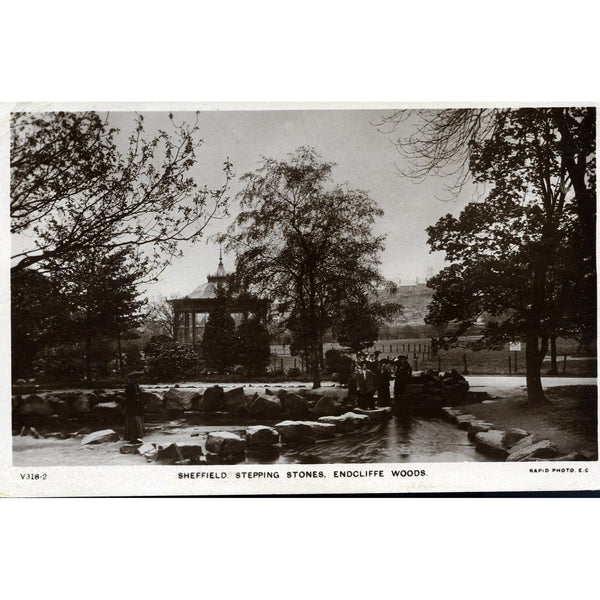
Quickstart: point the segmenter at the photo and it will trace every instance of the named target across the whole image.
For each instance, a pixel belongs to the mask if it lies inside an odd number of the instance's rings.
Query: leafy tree
[[[198,136],[198,122],[177,124],[171,113],[172,132],[160,131],[154,136],[146,135],[143,115],[136,115],[124,151],[118,141],[120,131],[110,126],[110,118],[94,112],[52,112],[44,113],[16,112],[11,115],[11,233],[21,234],[20,241],[29,240],[29,246],[12,255],[13,270],[22,270],[33,265],[49,268],[49,259],[55,267],[62,257],[95,250],[107,252],[124,246],[146,248],[152,252],[152,267],[164,267],[176,252],[179,242],[198,239],[210,219],[226,212],[226,192],[231,175],[230,162],[224,164],[225,181],[221,188],[212,191],[200,186],[191,175],[202,141]]]
[[[148,370],[148,374],[152,377],[168,380],[172,380],[186,377],[194,374],[198,367],[199,357],[191,348],[177,344],[172,338],[162,335],[151,337],[144,349],[144,353]]]
[[[569,190],[566,173],[560,154],[560,138],[547,112],[529,108],[502,113],[501,124],[488,139],[472,145],[470,170],[477,181],[489,183],[492,187],[484,202],[469,203],[458,218],[448,214],[427,230],[432,250],[446,251],[446,258],[451,264],[427,283],[435,290],[426,322],[439,326],[453,322],[456,327],[447,334],[445,342],[452,344],[485,313],[490,317],[477,346],[499,346],[512,339],[524,339],[526,344],[527,392],[531,404],[545,401],[540,375],[542,361],[547,351],[549,338],[559,329],[569,306],[577,311],[578,293],[586,274],[576,250],[579,240],[574,235],[576,219],[576,202]]]
[[[390,302],[383,303],[370,298],[365,294],[357,294],[356,296],[346,298],[338,308],[333,327],[337,334],[337,338],[340,344],[350,347],[354,353],[372,345],[378,338],[380,326],[392,315],[400,312],[402,307],[398,303]]]
[[[230,313],[228,296],[226,290],[221,286],[217,286],[217,297],[215,308],[210,312],[206,322],[202,343],[202,356],[208,368],[216,370],[220,375],[235,364],[237,339],[234,320]]]
[[[378,272],[379,254],[383,246],[383,238],[372,235],[374,218],[383,214],[366,192],[331,183],[333,163],[323,162],[313,149],[302,147],[286,160],[264,159],[261,167],[243,176],[244,189],[239,195],[242,209],[228,232],[228,247],[236,251],[236,272],[241,287],[273,302],[273,310],[284,316],[295,338],[308,355],[314,386],[319,387],[322,356],[321,350],[324,332],[330,327],[336,308],[342,300],[358,289],[374,289],[381,278]]]
[[[145,301],[140,299],[137,285],[147,272],[145,261],[131,252],[129,247],[115,249],[107,254],[98,249],[91,248],[88,252],[66,257],[53,270],[53,281],[64,300],[68,304],[70,313],[69,328],[73,340],[84,340],[85,372],[87,380],[91,379],[91,363],[93,351],[93,341],[107,336],[117,340],[119,360],[121,356],[120,342],[123,335],[140,324],[142,315],[141,311]]]
[[[13,378],[19,378],[26,377],[32,374],[32,362],[36,354],[52,343],[63,337],[68,316],[68,310],[63,298],[58,293],[51,280],[46,276],[32,269],[25,269],[16,273],[11,273],[11,336],[12,370]]]
[[[235,361],[243,366],[247,375],[260,375],[264,373],[269,364],[270,358],[270,336],[267,328],[258,317],[251,317],[247,319],[244,319],[237,329],[237,340],[236,357]]]

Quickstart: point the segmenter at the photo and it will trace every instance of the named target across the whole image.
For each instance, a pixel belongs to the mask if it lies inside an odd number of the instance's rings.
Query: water
[[[414,416],[400,415],[385,423],[364,428],[354,432],[341,434],[329,439],[318,440],[314,445],[282,445],[280,449],[268,449],[260,451],[249,451],[243,464],[284,464],[303,463],[307,464],[360,463],[390,463],[486,461],[490,459],[476,451],[466,432],[438,418],[425,418]],[[209,424],[203,418],[201,424],[194,429],[202,433],[222,429],[241,432],[246,428],[238,420],[233,427],[222,421]],[[267,426],[275,423],[265,422]]]

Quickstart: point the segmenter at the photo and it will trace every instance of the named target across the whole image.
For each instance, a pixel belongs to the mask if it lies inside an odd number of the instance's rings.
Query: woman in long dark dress
[[[412,373],[412,369],[408,361],[408,356],[400,355],[397,359],[397,363],[395,375],[394,390],[394,398],[397,404],[401,399],[406,386],[411,379]]]
[[[128,377],[129,380],[125,389],[125,401],[124,405],[125,425],[124,439],[135,444],[144,437],[144,408],[141,396],[141,390],[137,380],[137,373],[131,373]]]
[[[377,404],[380,406],[389,406],[391,402],[390,397],[390,383],[392,376],[390,366],[387,360],[383,360],[380,364],[377,383],[378,388],[377,395]]]

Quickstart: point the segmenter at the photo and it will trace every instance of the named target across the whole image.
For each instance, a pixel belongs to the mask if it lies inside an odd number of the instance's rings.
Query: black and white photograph
[[[228,109],[152,108],[141,105],[134,110],[37,110],[24,106],[10,113],[11,344],[12,370],[11,436],[13,467],[129,466],[147,470],[162,466],[198,470],[230,465],[258,478],[278,477],[271,467],[284,465],[308,480],[330,477],[321,466],[337,464],[336,479],[372,477],[371,466],[384,464],[414,481],[427,475],[424,463],[507,462],[591,465],[598,459],[596,356],[596,107],[588,106],[401,107]]]

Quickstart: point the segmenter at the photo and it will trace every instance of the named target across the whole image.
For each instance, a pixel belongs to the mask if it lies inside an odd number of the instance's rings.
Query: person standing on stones
[[[399,402],[409,381],[410,381],[412,374],[412,369],[408,361],[408,357],[404,355],[397,356],[397,362],[395,374],[394,391],[394,401]]]
[[[137,380],[140,374],[139,372],[133,372],[128,375],[128,382],[125,389],[125,400],[123,410],[125,418],[125,429],[124,436],[125,440],[131,443],[136,443],[141,442],[141,438],[143,438],[145,433],[144,428],[144,407],[141,395],[141,390]]]
[[[362,362],[356,376],[356,388],[358,395],[358,403],[360,408],[365,409],[374,408],[374,401],[373,396],[376,389],[375,374],[367,368],[367,362]]]
[[[388,360],[384,359],[379,363],[380,367],[377,380],[377,402],[378,406],[390,406],[390,383],[392,376],[390,365]]]

